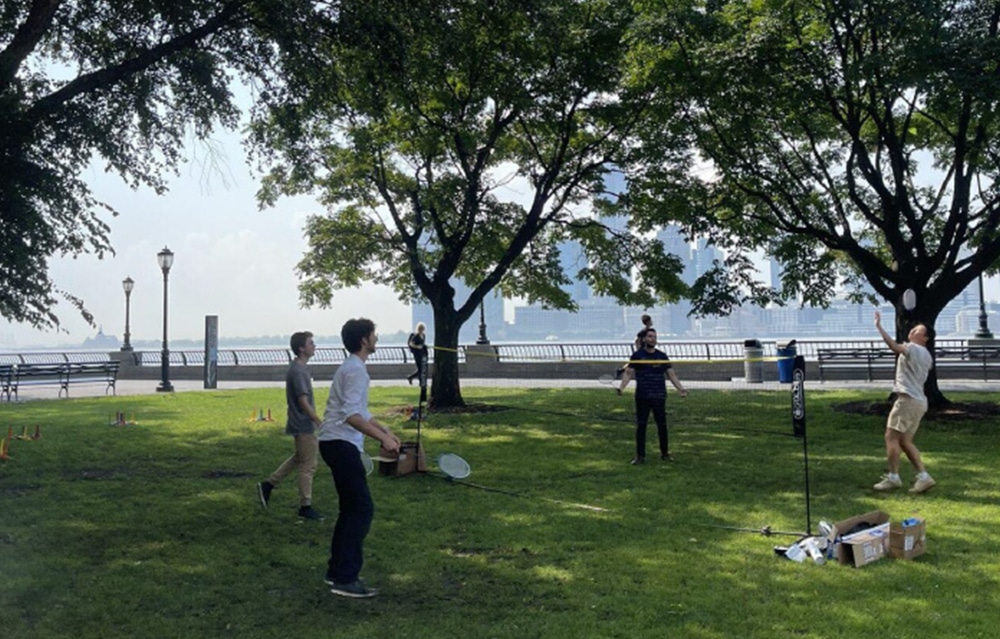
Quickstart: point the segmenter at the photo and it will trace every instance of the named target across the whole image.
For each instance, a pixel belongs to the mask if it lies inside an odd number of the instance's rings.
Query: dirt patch
[[[435,414],[470,414],[499,412],[508,410],[508,406],[478,403],[471,403],[464,406],[460,407],[431,408],[428,413]]]
[[[7,496],[16,497],[24,495],[39,489],[41,485],[35,484],[27,484],[23,485],[11,485],[0,488],[0,494]]]
[[[506,406],[480,403],[471,403],[461,407],[453,407],[439,408],[429,407],[425,408],[427,414],[471,414],[501,412],[510,409]],[[404,416],[411,420],[415,420],[414,412],[416,408],[411,406],[407,406],[394,409],[391,413]]]
[[[128,474],[123,468],[103,469],[92,468],[80,470],[78,473],[74,472],[64,472],[63,475],[66,479],[105,480],[118,479]]]
[[[202,478],[207,479],[216,479],[239,478],[248,478],[253,476],[253,474],[242,471],[223,470],[213,470],[207,471],[202,474]]]
[[[981,420],[993,420],[1000,416],[1000,404],[987,402],[953,402],[947,405],[930,409],[924,419],[928,421],[945,422],[961,422]],[[837,404],[832,407],[836,411],[850,414],[886,417],[889,413],[893,404],[885,401],[856,401]]]

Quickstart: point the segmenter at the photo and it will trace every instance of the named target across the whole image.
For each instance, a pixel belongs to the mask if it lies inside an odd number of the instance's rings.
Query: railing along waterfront
[[[627,342],[562,343],[545,342],[541,343],[494,343],[477,349],[488,348],[498,362],[574,362],[625,361],[632,355],[633,343]],[[743,360],[745,356],[744,341],[685,341],[663,340],[658,347],[675,361]],[[271,366],[288,364],[295,356],[288,348],[218,348],[217,353],[218,365],[225,367]],[[108,361],[111,357],[107,351],[38,351],[0,353],[0,364]],[[867,340],[796,340],[797,354],[816,362],[818,349],[835,348],[877,349],[886,347],[880,339]],[[413,358],[406,345],[379,346],[367,361],[371,364],[413,364]],[[203,367],[205,362],[205,349],[170,350],[170,365],[177,367]],[[320,347],[310,362],[316,365],[339,365],[349,356],[344,348]],[[138,350],[121,355],[132,359],[132,364],[143,367],[157,367],[161,365],[161,352],[157,350]],[[961,349],[971,345],[968,339],[938,339],[935,346],[940,349]],[[778,344],[785,344],[783,340],[761,340],[762,355],[767,358],[776,356]],[[458,350],[459,362],[466,362],[471,345],[461,345]],[[433,363],[435,350],[431,346],[429,358]]]

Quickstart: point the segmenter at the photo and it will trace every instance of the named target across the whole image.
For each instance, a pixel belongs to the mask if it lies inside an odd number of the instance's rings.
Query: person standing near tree
[[[650,327],[640,333],[643,346],[635,351],[626,367],[618,392],[620,396],[634,376],[636,380],[635,407],[636,419],[636,430],[635,435],[636,455],[631,462],[634,466],[645,462],[646,435],[649,416],[652,411],[657,427],[661,461],[673,461],[669,448],[665,409],[666,395],[665,377],[669,379],[682,398],[688,395],[674,371],[667,355],[657,348],[657,331]]]
[[[377,595],[377,590],[367,587],[360,577],[363,561],[363,543],[373,519],[374,509],[361,456],[365,435],[377,440],[386,451],[393,454],[401,449],[398,437],[374,418],[368,408],[370,378],[366,368],[366,360],[376,349],[377,336],[372,320],[360,318],[348,320],[341,330],[342,342],[350,354],[334,375],[319,435],[320,454],[331,471],[339,499],[339,513],[332,535],[329,560],[324,580],[336,595],[353,598],[368,598]]]
[[[257,484],[258,497],[262,506],[267,509],[272,492],[289,473],[298,468],[298,487],[300,504],[297,516],[305,520],[320,521],[325,518],[311,506],[313,480],[317,464],[318,441],[315,433],[317,426],[322,422],[315,409],[311,372],[306,363],[315,355],[316,346],[311,332],[295,332],[290,338],[290,347],[295,356],[286,373],[286,398],[288,415],[285,430],[286,434],[294,436],[294,453],[280,465],[268,479]]]
[[[416,366],[416,371],[407,377],[408,383],[412,385],[413,380],[420,377],[423,368],[426,364],[428,355],[428,351],[426,343],[426,326],[422,321],[416,324],[415,331],[409,335],[408,342],[408,346],[414,358]]]
[[[932,337],[926,325],[918,324],[910,330],[906,342],[899,344],[881,326],[881,313],[875,310],[875,325],[883,340],[897,356],[893,391],[897,396],[888,417],[884,436],[887,462],[887,474],[872,487],[877,491],[888,491],[903,487],[899,472],[900,455],[904,452],[917,474],[910,493],[924,493],[937,483],[926,470],[920,453],[913,440],[928,406],[927,398],[924,393],[924,386],[933,364],[933,359],[926,346]]]
[[[644,327],[638,332],[634,341],[634,351],[637,351],[643,348],[644,344],[643,338],[646,331],[653,328],[651,315],[646,314],[641,315],[641,321]]]

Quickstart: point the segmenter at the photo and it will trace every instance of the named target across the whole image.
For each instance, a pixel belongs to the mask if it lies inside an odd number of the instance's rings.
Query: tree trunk
[[[461,395],[458,362],[459,332],[461,326],[456,312],[450,308],[440,308],[434,305],[434,369],[429,406],[431,410],[443,408],[464,407],[465,403]]]

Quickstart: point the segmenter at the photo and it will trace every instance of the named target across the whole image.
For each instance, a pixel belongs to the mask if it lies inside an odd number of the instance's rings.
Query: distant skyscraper
[[[669,224],[656,233],[657,239],[662,243],[666,252],[679,258],[683,265],[683,271],[681,277],[684,282],[689,285],[693,283],[695,278],[695,271],[690,244],[684,236],[681,228],[677,225]]]
[[[769,266],[769,279],[771,288],[777,290],[781,290],[782,285],[781,278],[783,272],[783,268],[780,262],[771,255]]]
[[[580,242],[573,240],[562,242],[559,246],[560,255],[559,259],[560,267],[571,282],[560,287],[578,303],[591,298],[591,289],[586,280],[577,278],[577,274],[589,265]]]

